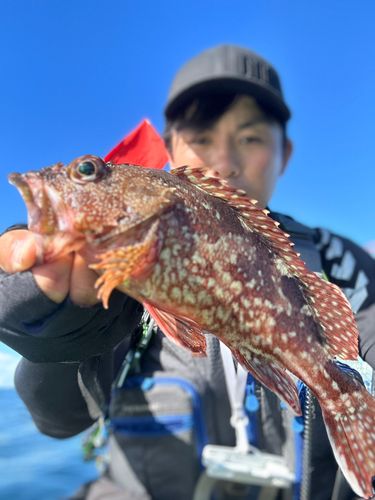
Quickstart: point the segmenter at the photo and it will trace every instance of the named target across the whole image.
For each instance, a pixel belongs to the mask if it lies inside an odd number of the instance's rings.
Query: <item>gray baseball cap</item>
[[[167,100],[164,113],[167,118],[172,118],[178,109],[182,107],[195,96],[203,93],[228,91],[252,96],[264,107],[271,111],[281,122],[285,122],[290,118],[291,114],[289,109],[285,102],[278,73],[268,62],[252,51],[235,45],[220,45],[202,52],[187,62],[176,75],[172,83]]]

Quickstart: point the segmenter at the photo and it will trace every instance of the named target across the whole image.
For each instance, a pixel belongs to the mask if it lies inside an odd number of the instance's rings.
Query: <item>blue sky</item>
[[[18,192],[7,183],[7,173],[38,168],[59,161],[67,162],[82,154],[105,154],[145,116],[161,131],[163,126],[162,111],[169,85],[174,73],[185,60],[205,48],[224,42],[248,46],[270,60],[281,73],[286,98],[293,111],[290,134],[295,143],[295,152],[287,172],[280,183],[270,207],[290,214],[311,225],[322,225],[352,238],[362,244],[375,240],[373,189],[375,178],[374,160],[375,70],[373,23],[375,7],[372,1],[341,1],[194,0],[179,2],[168,0],[107,1],[83,0],[1,0],[0,5],[0,147],[0,230],[15,222],[25,220],[25,210]]]

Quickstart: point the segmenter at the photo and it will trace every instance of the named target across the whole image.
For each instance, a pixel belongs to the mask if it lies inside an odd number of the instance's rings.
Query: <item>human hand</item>
[[[89,269],[83,257],[77,253],[71,253],[52,262],[39,265],[37,261],[36,243],[32,232],[25,230],[12,230],[0,236],[0,266],[5,272],[12,273],[31,270],[38,286],[48,298],[57,303],[61,303],[68,295],[74,304],[85,306],[90,306],[99,302],[94,285],[98,276],[93,270]]]

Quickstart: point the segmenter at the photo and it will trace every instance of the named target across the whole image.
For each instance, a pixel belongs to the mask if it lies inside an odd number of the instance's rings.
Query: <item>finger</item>
[[[88,268],[88,264],[85,258],[79,254],[75,254],[70,283],[70,298],[75,304],[83,306],[91,306],[98,303],[97,292],[94,287],[96,281],[98,277],[94,271]]]
[[[60,303],[68,296],[70,285],[70,279],[73,262],[73,254],[69,254],[55,261],[43,265],[35,266],[32,270],[35,280],[38,286],[46,296],[56,303]]]
[[[36,245],[32,233],[26,230],[14,230],[3,234],[0,238],[0,268],[9,273],[24,271],[31,268],[35,264],[36,258]]]

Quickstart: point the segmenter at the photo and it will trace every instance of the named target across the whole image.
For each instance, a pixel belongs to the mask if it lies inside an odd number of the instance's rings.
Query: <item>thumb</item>
[[[32,233],[26,230],[14,230],[3,234],[0,238],[0,268],[6,272],[13,273],[28,270],[36,263],[36,244]]]

